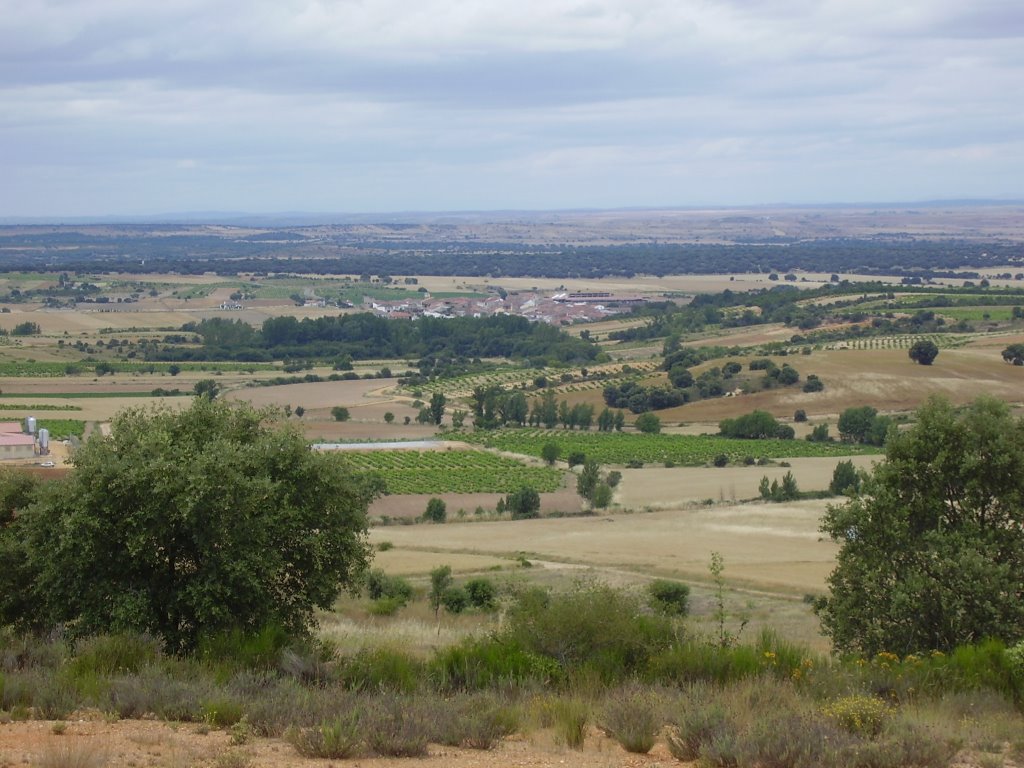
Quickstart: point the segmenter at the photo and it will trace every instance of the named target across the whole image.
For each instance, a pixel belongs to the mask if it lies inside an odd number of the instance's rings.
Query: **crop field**
[[[61,439],[73,436],[79,438],[83,437],[86,422],[82,420],[68,419],[45,418],[37,420],[37,428],[44,428],[49,430],[52,439]]]
[[[929,340],[935,343],[940,349],[947,348],[954,348],[964,345],[973,338],[974,334],[900,334],[902,335],[882,336],[832,342],[822,345],[824,349],[854,349],[863,350],[904,349],[909,350],[914,343],[921,340]]]
[[[563,473],[551,467],[529,467],[513,459],[478,450],[427,451],[389,450],[385,451],[358,451],[344,454],[346,461],[357,469],[379,472],[383,477],[389,494],[433,494],[456,493],[510,493],[524,486],[529,486],[540,492],[552,492],[558,489],[562,482]]]
[[[588,379],[561,383],[561,376],[566,373],[578,378],[581,372],[580,368],[551,367],[537,368],[505,367],[490,371],[428,382],[412,388],[425,392],[442,392],[449,397],[469,397],[475,388],[495,386],[512,389],[531,384],[540,376],[547,378],[549,387],[559,392],[601,389],[611,384],[640,379],[657,368],[657,362],[645,361],[626,364],[633,370],[625,369],[623,363],[606,363],[586,366]]]
[[[678,465],[697,466],[708,464],[717,456],[726,455],[732,463],[741,463],[747,457],[774,459],[797,457],[826,457],[877,452],[877,449],[836,443],[814,443],[798,440],[741,440],[710,436],[655,434],[577,432],[565,430],[523,429],[505,429],[492,432],[476,432],[463,435],[461,439],[504,451],[539,457],[543,445],[550,442],[558,445],[563,458],[574,452],[583,452],[587,458],[608,465],[623,465],[628,462],[657,463],[672,462]]]

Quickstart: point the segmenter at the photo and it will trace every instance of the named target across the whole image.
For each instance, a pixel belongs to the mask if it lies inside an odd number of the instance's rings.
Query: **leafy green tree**
[[[860,477],[851,460],[838,462],[834,470],[832,480],[830,484],[830,491],[837,495],[859,491],[861,483]]]
[[[577,491],[579,495],[588,501],[592,502],[594,491],[600,481],[600,468],[597,462],[593,460],[586,460],[583,464],[581,472],[577,479]]]
[[[505,506],[510,512],[513,519],[539,518],[540,506],[540,496],[536,490],[527,486],[523,487],[508,495],[505,500]]]
[[[583,464],[586,460],[585,454],[581,451],[572,451],[568,454],[567,461],[568,467],[571,469],[576,466]]]
[[[874,445],[884,445],[889,429],[893,422],[888,417],[880,416],[875,408],[868,406],[846,408],[841,414],[838,423],[838,430],[843,441],[863,443]]]
[[[441,602],[449,613],[456,614],[460,614],[465,611],[470,602],[469,597],[466,591],[463,587],[451,586],[444,591],[441,596]]]
[[[807,440],[811,442],[829,442],[830,438],[829,433],[829,427],[828,423],[821,423],[813,426],[811,433],[807,436]]]
[[[204,379],[194,383],[194,394],[198,397],[212,400],[216,398],[220,392],[220,385],[212,379]]]
[[[599,509],[605,509],[610,505],[614,494],[611,486],[607,482],[601,481],[595,487],[591,497],[591,502],[594,508]]]
[[[445,395],[440,392],[436,392],[432,395],[429,406],[430,419],[433,424],[440,425],[442,421],[447,401]]]
[[[598,430],[601,432],[611,432],[614,426],[614,416],[611,410],[607,407],[605,407],[598,416],[597,420]]]
[[[331,409],[331,413],[335,421],[342,422],[349,420],[350,416],[350,412],[348,408],[341,406],[336,406]]]
[[[446,519],[446,503],[441,499],[436,497],[429,499],[423,517],[427,521],[435,523],[444,523]]]
[[[314,623],[314,609],[331,607],[341,588],[357,586],[368,562],[366,505],[380,490],[379,477],[354,474],[337,455],[313,452],[296,428],[273,420],[274,413],[197,397],[184,412],[139,408],[123,411],[111,421],[111,437],[90,439],[72,455],[73,470],[65,479],[52,481],[0,531],[5,567],[0,570],[0,621],[42,630],[62,624],[74,634],[144,630],[161,637],[171,650],[190,650],[204,634],[232,630],[253,631],[273,623],[292,633],[305,633]]]
[[[944,650],[990,637],[1012,643],[1024,638],[1024,442],[1024,420],[1012,417],[1006,405],[989,397],[977,400],[961,415],[947,402],[935,397],[919,410],[914,428],[891,436],[886,446],[886,458],[865,481],[862,493],[840,506],[829,507],[821,529],[841,545],[836,568],[828,579],[830,594],[816,605],[823,627],[838,651],[872,654],[884,650],[901,654],[935,649]]]
[[[435,617],[438,615],[440,608],[443,603],[443,597],[445,593],[453,584],[452,571],[450,565],[443,565],[435,568],[430,572],[430,580],[431,584],[430,591],[428,595],[429,604],[435,613]]]
[[[470,604],[474,607],[481,610],[493,610],[497,603],[497,599],[498,595],[497,590],[493,582],[487,578],[477,577],[466,582],[465,589],[469,599]]]
[[[646,412],[639,415],[636,420],[634,425],[638,431],[647,434],[656,434],[661,432],[661,421],[658,416],[650,412]]]
[[[684,616],[688,613],[689,605],[690,587],[686,584],[680,582],[663,579],[655,579],[647,585],[647,590],[651,607],[658,612],[675,616]]]
[[[1016,366],[1024,366],[1024,344],[1020,343],[1008,345],[1002,352],[1002,359],[1006,362]]]
[[[384,415],[384,419],[387,424],[393,423],[395,416],[393,412],[387,411]]]
[[[561,453],[561,447],[556,443],[552,441],[544,444],[541,449],[541,457],[547,464],[552,465],[557,461]]]
[[[922,365],[931,365],[939,353],[939,349],[933,341],[926,339],[922,339],[915,342],[911,347],[908,353],[909,357],[915,362]]]

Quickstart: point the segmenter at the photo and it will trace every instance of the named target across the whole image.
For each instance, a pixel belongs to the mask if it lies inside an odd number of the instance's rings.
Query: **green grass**
[[[556,491],[561,486],[562,474],[558,470],[547,467],[528,467],[515,460],[482,451],[390,451],[363,451],[347,453],[345,457],[350,464],[360,469],[377,471],[384,477],[388,494],[497,493],[508,493],[527,485],[541,492]]]
[[[620,465],[632,461],[647,463],[662,463],[670,460],[679,466],[704,466],[717,456],[725,454],[733,462],[740,462],[746,457],[777,459],[803,457],[823,457],[878,453],[879,448],[837,443],[813,443],[802,440],[742,440],[711,436],[621,433],[578,432],[556,429],[505,429],[492,432],[477,432],[461,434],[459,439],[510,452],[540,457],[543,444],[550,442],[558,444],[563,457],[573,452],[580,452],[602,464]]]

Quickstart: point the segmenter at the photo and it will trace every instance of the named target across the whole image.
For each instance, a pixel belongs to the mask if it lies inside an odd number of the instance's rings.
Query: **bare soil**
[[[243,764],[258,768],[350,766],[365,768],[415,768],[432,767],[495,768],[513,766],[536,768],[636,768],[661,765],[671,758],[665,746],[659,743],[649,755],[631,755],[593,727],[581,751],[558,745],[550,731],[538,731],[506,738],[492,752],[431,745],[427,758],[361,758],[346,760],[316,760],[299,757],[292,746],[282,739],[255,738],[245,745],[233,746],[226,731],[203,732],[197,725],[141,720],[125,720],[109,723],[97,714],[84,713],[82,718],[68,720],[64,733],[55,735],[53,721],[26,721],[0,725],[0,766],[42,765],[109,766],[116,768],[194,768]],[[58,756],[65,756],[60,762],[52,761]]]

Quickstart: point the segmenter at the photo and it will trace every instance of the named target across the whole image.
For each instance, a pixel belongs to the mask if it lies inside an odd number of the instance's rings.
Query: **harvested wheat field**
[[[672,508],[688,502],[710,500],[717,502],[753,499],[759,496],[758,486],[763,477],[780,482],[787,472],[792,472],[801,491],[815,491],[828,489],[836,463],[849,459],[856,467],[868,470],[881,456],[861,456],[848,457],[806,458],[788,459],[789,466],[731,466],[720,468],[692,467],[621,469],[622,479],[615,492],[615,504],[627,509],[660,508]]]
[[[401,563],[401,551],[437,553],[437,565],[453,553],[507,556],[522,552],[540,560],[586,564],[598,568],[619,568],[638,573],[707,580],[707,564],[713,551],[723,554],[731,583],[781,594],[799,595],[823,590],[825,576],[832,570],[837,547],[818,533],[818,521],[828,501],[805,501],[782,504],[717,505],[638,514],[436,525],[393,526],[371,530],[371,542],[390,541],[397,552],[388,554],[390,562]]]

